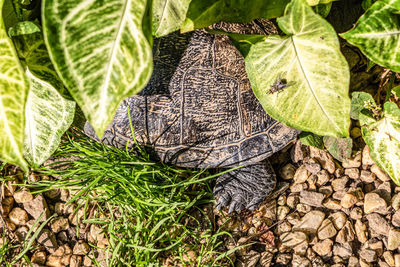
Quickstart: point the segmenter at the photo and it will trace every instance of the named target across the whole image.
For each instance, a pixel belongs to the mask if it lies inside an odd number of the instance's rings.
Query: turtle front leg
[[[273,169],[268,160],[256,164],[245,166],[222,175],[217,178],[216,185],[213,192],[217,202],[217,209],[220,209],[229,205],[228,213],[232,213],[234,211],[238,212],[244,209],[255,210],[265,199],[272,191],[275,187],[276,183],[276,176]]]

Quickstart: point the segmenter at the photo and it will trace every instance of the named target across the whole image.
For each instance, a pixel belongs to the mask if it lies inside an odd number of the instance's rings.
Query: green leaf
[[[28,170],[26,162],[23,157],[22,151],[24,142],[25,108],[26,99],[29,89],[28,83],[24,75],[23,69],[20,63],[12,41],[8,38],[2,15],[0,13],[0,102],[0,158],[4,161],[18,165],[26,171]],[[4,0],[0,0],[0,10],[3,6]]]
[[[142,21],[147,8],[145,0],[137,0],[85,1],[72,0],[67,2],[59,0],[43,0],[43,30],[47,47],[58,74],[96,132],[100,138],[104,131],[113,118],[118,106],[123,99],[139,92],[146,84],[150,77],[152,69],[152,60],[151,47],[142,29]]]
[[[321,16],[325,18],[326,17],[329,15],[332,5],[332,2],[325,4],[319,4],[314,7],[314,11]]]
[[[352,95],[351,110],[350,115],[352,119],[357,120],[359,119],[359,114],[361,111],[361,110],[365,109],[365,105],[366,101],[371,101],[371,103],[375,103],[373,98],[370,94],[363,92],[353,92]]]
[[[316,147],[320,149],[324,149],[323,137],[309,132],[302,132],[299,136],[299,138],[302,144],[305,145]]]
[[[262,42],[259,42],[252,46],[245,60],[246,68],[254,93],[268,114],[277,120],[291,127],[314,133],[323,136],[348,136],[350,123],[350,100],[348,96],[349,80],[349,69],[346,61],[339,49],[339,42],[335,32],[329,23],[313,12],[304,0],[295,0],[288,6],[286,16],[277,19],[279,26],[288,36],[271,35]],[[278,84],[286,84],[280,92],[274,93],[270,91]]]
[[[400,44],[400,0],[382,0],[374,3],[357,22],[354,28],[347,32],[339,35],[350,43],[356,46],[371,60],[378,64],[391,69],[396,72],[400,72],[400,52],[398,48]]]
[[[363,0],[362,4],[362,8],[365,10],[366,10],[371,7],[374,2],[376,2],[376,0]]]
[[[61,140],[61,137],[73,122],[75,107],[75,102],[62,97],[58,91],[48,83],[35,77],[28,69],[27,74],[30,84],[30,89],[26,106],[26,121],[25,136],[24,155],[26,160],[32,165],[36,167],[40,165],[52,155],[57,148]]]
[[[24,152],[24,157],[32,166],[37,167],[50,157],[58,147],[62,135],[69,127],[73,121],[75,110],[75,102],[67,99],[61,95],[65,94],[63,84],[59,79],[52,65],[41,34],[33,34],[18,37],[14,39],[20,58],[24,61],[27,69],[26,74],[30,85],[30,89],[26,105],[26,118]]]
[[[400,85],[395,87],[392,89],[392,94],[398,98],[400,98]]]
[[[342,162],[348,158],[352,157],[351,156],[353,143],[351,138],[339,138],[327,137],[323,137],[323,141],[326,148],[334,158]]]
[[[377,163],[377,165],[387,173],[397,185],[400,185],[400,110],[394,102],[386,102],[384,105],[384,114],[383,118],[368,125],[362,128],[363,139],[369,147],[372,159]]]
[[[179,29],[181,25],[185,20],[187,11],[189,7],[191,0],[153,0],[152,5],[152,20],[153,35],[157,37],[163,36],[175,31]]]
[[[18,36],[21,35],[32,34],[38,32],[42,31],[41,30],[39,26],[33,22],[29,21],[21,21],[23,22],[19,22],[15,25],[9,29],[8,33],[10,37]]]
[[[181,27],[181,32],[186,32],[206,27],[220,21],[231,22],[241,22],[239,23],[249,22],[257,18],[275,18],[281,16],[290,0],[262,0],[264,1],[256,0],[192,0],[189,7],[185,20]]]

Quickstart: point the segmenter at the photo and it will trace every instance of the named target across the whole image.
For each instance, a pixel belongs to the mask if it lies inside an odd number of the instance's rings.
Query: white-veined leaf
[[[84,1],[74,0],[67,1],[55,0],[44,0],[43,5],[43,28],[45,39],[51,58],[60,77],[73,97],[81,108],[88,120],[95,130],[98,136],[102,136],[104,131],[113,118],[116,110],[121,100],[138,92],[144,87],[150,77],[152,69],[152,62],[151,47],[146,37],[143,33],[142,23],[146,9],[147,0],[115,0],[105,1],[88,0]]]
[[[363,127],[362,128],[363,139],[369,147],[372,159],[377,163],[377,165],[387,173],[397,185],[400,185],[400,110],[395,103],[391,102],[384,103],[383,118],[377,121],[375,120],[369,120],[371,123]]]
[[[20,63],[12,41],[8,38],[5,26],[3,20],[2,13],[0,13],[0,101],[0,156],[1,160],[18,165],[26,171],[28,170],[27,165],[22,153],[24,140],[25,110],[25,104],[29,88],[23,69]],[[2,9],[4,0],[0,0],[0,10]]]
[[[357,22],[354,28],[347,32],[339,35],[350,43],[360,48],[361,51],[370,59],[376,63],[397,72],[400,72],[400,52],[398,48],[400,45],[400,0],[382,0],[374,3]]]
[[[271,35],[263,41],[257,43],[251,47],[249,52],[245,59],[247,72],[254,92],[264,108],[272,117],[292,127],[324,136],[348,136],[350,123],[350,100],[348,96],[349,80],[350,76],[347,62],[339,49],[339,43],[336,33],[329,23],[313,12],[311,7],[303,0],[295,0],[288,5],[286,15],[277,19],[279,26],[288,36],[281,36]]]
[[[69,127],[73,121],[75,110],[75,102],[67,99],[62,96],[64,92],[64,87],[62,83],[59,79],[52,65],[45,45],[41,34],[32,34],[14,38],[15,43],[20,57],[25,62],[26,70],[26,76],[29,82],[30,88],[26,105],[26,119],[24,149],[24,157],[32,166],[37,167],[50,157],[58,147],[62,135]]]
[[[152,5],[152,20],[153,35],[158,37],[166,35],[179,29],[184,20],[185,20],[187,11],[191,0],[153,0]]]
[[[25,134],[24,155],[26,160],[32,165],[36,167],[40,165],[52,155],[59,145],[61,137],[71,124],[74,118],[75,102],[64,98],[52,85],[39,79],[28,70],[26,72],[30,85],[30,89],[26,106],[26,123]]]

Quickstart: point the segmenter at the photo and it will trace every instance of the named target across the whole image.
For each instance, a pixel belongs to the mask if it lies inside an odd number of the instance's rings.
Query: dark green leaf
[[[340,138],[326,137],[327,136],[323,137],[323,141],[326,148],[334,158],[342,162],[348,158],[350,158],[352,153],[352,148],[353,144],[351,138]]]
[[[299,136],[300,140],[303,145],[306,145],[316,147],[320,149],[324,149],[323,137],[309,132],[302,132]]]
[[[264,1],[256,0],[192,0],[189,7],[185,20],[181,27],[181,32],[186,32],[206,27],[220,21],[231,22],[249,22],[257,18],[275,18],[281,16],[290,0],[262,0]]]
[[[314,7],[315,12],[319,14],[321,16],[325,18],[329,15],[332,6],[332,2],[325,4],[319,4]]]

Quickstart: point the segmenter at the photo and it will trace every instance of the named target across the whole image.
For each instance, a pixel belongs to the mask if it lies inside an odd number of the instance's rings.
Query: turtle
[[[244,58],[226,35],[210,33],[204,30],[197,30],[189,34],[174,33],[154,40],[153,51],[154,70],[149,83],[141,93],[125,99],[118,108],[113,121],[104,133],[101,142],[123,149],[134,143],[130,122],[131,121],[136,142],[150,149],[157,159],[165,163],[190,168],[228,168],[242,166],[218,177],[213,191],[218,209],[228,207],[229,213],[256,209],[273,190],[276,184],[276,176],[272,167],[267,158],[284,147],[298,136],[299,131],[274,120],[264,110],[252,91],[245,69]],[[268,34],[276,30],[271,22],[264,20],[260,20],[244,24],[219,22],[212,29],[249,34]],[[96,137],[93,129],[87,121],[84,130],[89,136]]]

